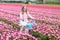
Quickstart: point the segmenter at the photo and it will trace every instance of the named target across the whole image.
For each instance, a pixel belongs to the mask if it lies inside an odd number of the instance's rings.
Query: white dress
[[[29,13],[27,14],[25,13],[22,15],[22,12],[20,12],[20,22],[19,22],[19,26],[26,26],[27,23],[28,23],[28,15],[30,18],[35,19]],[[22,21],[21,19],[23,19]],[[23,21],[23,20],[25,20]]]

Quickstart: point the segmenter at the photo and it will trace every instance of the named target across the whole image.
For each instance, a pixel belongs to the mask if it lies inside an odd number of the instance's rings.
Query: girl
[[[20,14],[20,21],[19,25],[21,26],[20,31],[21,33],[24,27],[26,28],[25,31],[26,32],[28,32],[28,29],[32,28],[32,23],[29,23],[28,18],[35,19],[35,18],[31,16],[27,10],[26,6],[23,6],[21,11]]]

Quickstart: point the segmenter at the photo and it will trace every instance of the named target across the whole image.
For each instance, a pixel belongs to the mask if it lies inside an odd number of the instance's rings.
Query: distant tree
[[[45,3],[45,0],[37,0],[38,3]]]

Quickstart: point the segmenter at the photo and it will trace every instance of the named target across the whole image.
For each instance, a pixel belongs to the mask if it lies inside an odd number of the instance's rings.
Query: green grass
[[[53,6],[56,5],[54,6],[58,5],[56,6],[60,5],[60,3],[51,2],[47,2],[44,4],[37,4],[37,3],[33,5],[43,5],[47,6],[45,5],[49,6]],[[18,3],[16,4],[21,3],[23,4],[25,2],[17,1],[3,1],[5,2],[0,2],[1,3]],[[31,2],[34,3],[36,2]]]

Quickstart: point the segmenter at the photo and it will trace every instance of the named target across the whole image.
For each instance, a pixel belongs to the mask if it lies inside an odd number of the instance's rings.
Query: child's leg
[[[23,25],[20,29],[20,34],[23,30],[24,26]]]
[[[28,33],[30,31],[27,29],[25,29],[25,33]]]
[[[20,32],[22,32],[26,24],[27,23],[21,20],[20,23],[21,28],[20,26]]]

